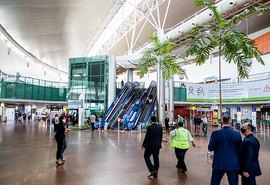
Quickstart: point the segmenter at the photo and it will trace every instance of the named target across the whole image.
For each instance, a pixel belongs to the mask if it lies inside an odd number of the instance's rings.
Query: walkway
[[[206,156],[209,137],[194,137],[197,147],[189,149],[186,156],[188,171],[186,175],[176,170],[176,159],[173,151],[169,146],[167,142],[163,142],[163,146],[160,156],[160,163],[161,165],[158,179],[149,180],[147,177],[149,174],[143,159],[143,152],[141,145],[144,135],[136,132],[98,131],[91,132],[74,130],[70,131],[68,138],[68,147],[66,151],[66,164],[56,167],[55,162],[55,158],[56,144],[53,139],[53,128],[47,127],[44,122],[34,123],[16,124],[8,122],[0,124],[0,184],[5,185],[109,185],[194,185],[198,184],[203,185],[208,185],[211,177],[211,160]],[[270,135],[269,132],[265,133],[258,133],[257,136],[260,140],[261,144],[261,149],[260,158],[263,175],[257,178],[258,185],[265,185],[269,184],[270,165]],[[227,185],[227,179],[224,177],[222,185]]]

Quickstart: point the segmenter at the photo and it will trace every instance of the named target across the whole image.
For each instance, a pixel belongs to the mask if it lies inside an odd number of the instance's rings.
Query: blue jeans
[[[65,159],[63,157],[64,152],[67,147],[66,137],[65,139],[64,137],[63,144],[63,145],[61,153],[61,160]]]

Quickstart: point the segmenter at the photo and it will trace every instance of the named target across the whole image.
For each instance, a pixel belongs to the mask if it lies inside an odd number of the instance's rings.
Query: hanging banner
[[[265,80],[255,81],[250,82],[236,83],[223,83],[221,87],[222,96],[222,100],[225,102],[229,102],[236,101],[240,102],[245,101],[269,101],[270,97],[270,79]],[[187,101],[208,102],[218,102],[219,96],[219,84],[217,83],[206,84],[190,83],[185,83],[187,90]]]

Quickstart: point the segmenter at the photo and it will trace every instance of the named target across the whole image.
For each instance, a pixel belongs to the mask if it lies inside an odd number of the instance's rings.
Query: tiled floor
[[[160,170],[158,179],[149,180],[147,177],[149,174],[143,159],[143,152],[141,145],[144,135],[137,132],[97,131],[92,132],[88,131],[71,130],[68,137],[68,147],[65,154],[66,164],[56,167],[55,162],[55,158],[56,144],[53,139],[53,128],[47,127],[44,122],[34,123],[16,124],[10,122],[0,124],[0,185],[52,185],[56,184],[67,185],[164,185],[208,185],[211,177],[211,160],[207,158],[207,146],[209,137],[195,137],[197,148],[190,148],[186,155],[186,160],[188,171],[185,175],[175,169],[176,161],[173,149],[169,149],[168,142],[164,141],[160,156]],[[265,134],[259,131],[256,135],[260,140],[261,144],[260,159],[263,175],[257,178],[257,185],[269,185],[270,164],[270,135],[267,129]],[[221,185],[227,185],[227,179],[225,176]],[[169,136],[165,134],[165,140]]]

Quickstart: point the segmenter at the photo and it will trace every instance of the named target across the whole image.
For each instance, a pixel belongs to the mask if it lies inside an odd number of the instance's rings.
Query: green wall
[[[0,75],[0,98],[11,99],[24,99],[31,100],[54,101],[67,101],[66,97],[67,93],[67,83],[54,82],[37,79],[27,77],[23,77],[19,75],[9,75],[1,72]]]
[[[27,84],[18,83],[14,82],[0,82],[1,91],[0,96],[0,98],[21,99],[37,100],[58,101],[66,101],[66,94],[67,90],[68,89],[64,88],[46,87],[42,86]]]

